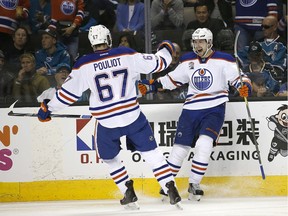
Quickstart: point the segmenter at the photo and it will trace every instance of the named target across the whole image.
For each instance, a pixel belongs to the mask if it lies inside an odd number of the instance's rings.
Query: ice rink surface
[[[288,198],[287,197],[264,197],[232,198],[209,198],[203,197],[200,202],[183,199],[182,204],[183,210],[180,210],[166,202],[162,203],[160,199],[152,198],[141,198],[137,201],[140,206],[140,210],[126,210],[119,204],[119,200],[110,200],[68,201],[54,201],[32,202],[24,202],[0,203],[0,215],[5,216],[84,216],[131,216],[135,215],[140,216],[288,216]]]

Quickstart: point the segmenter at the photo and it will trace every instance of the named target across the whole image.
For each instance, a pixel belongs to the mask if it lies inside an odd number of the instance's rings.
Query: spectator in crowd
[[[286,41],[278,34],[277,29],[277,24],[278,22],[275,16],[271,16],[269,15],[263,19],[262,24],[263,34],[264,38],[260,39],[259,42],[263,50],[263,60],[268,63],[272,65],[277,73],[276,79],[280,81],[282,80],[286,80],[287,76],[287,52]],[[246,46],[243,50],[239,51],[239,56],[241,60],[242,67],[246,67],[249,62],[248,58],[248,54],[247,54],[249,46]]]
[[[35,66],[36,66],[35,62],[35,58],[33,54],[31,53],[24,53],[24,54],[20,56],[21,67],[22,67],[19,71],[18,75],[14,82],[13,86],[13,90],[12,94],[14,98],[22,102],[34,102],[38,101],[36,100],[37,96],[41,94],[42,92],[50,87],[50,83],[46,77],[37,73],[36,72]]]
[[[82,32],[90,31],[89,30],[89,28],[94,25],[101,24],[106,26],[107,28],[112,30],[114,28],[116,21],[116,11],[118,3],[118,1],[114,0],[84,0],[85,5],[84,10],[84,19],[83,19],[81,27],[78,29]]]
[[[54,76],[56,82],[56,86],[53,86],[49,88],[42,92],[42,94],[37,97],[37,101],[39,102],[43,102],[44,99],[52,99],[58,89],[60,89],[66,79],[70,73],[71,71],[71,66],[65,63],[60,63],[57,67],[56,72]]]
[[[144,32],[144,19],[145,21],[144,12],[144,3],[139,0],[124,0],[118,4],[116,14],[116,22],[118,31],[123,32],[123,31],[127,32]]]
[[[233,29],[234,23],[233,16],[232,5],[231,1],[223,0],[205,0],[211,4],[210,9],[211,18],[214,18],[219,19],[224,21],[225,27],[230,28],[228,29]]]
[[[184,6],[185,7],[194,7],[196,3],[198,3],[199,0],[183,0]]]
[[[49,88],[42,92],[42,94],[37,97],[37,101],[39,102],[43,102],[44,99],[49,99],[51,100],[55,94],[57,90],[61,89],[62,86],[71,71],[71,66],[65,63],[60,63],[57,67],[56,72],[54,76],[56,84],[56,85]],[[85,91],[82,95],[78,100],[79,101],[88,101],[89,97],[89,91]]]
[[[237,44],[237,50],[238,52],[244,49],[244,47],[249,45],[251,41],[257,41],[263,37],[263,34],[261,26],[262,25],[262,21],[266,16],[271,15],[277,17],[278,13],[277,4],[278,0],[257,0],[253,1],[236,1],[235,10],[236,13],[234,23],[234,31],[236,34],[240,30],[240,33]]]
[[[287,81],[283,83],[280,87],[279,91],[276,96],[283,97],[288,97],[287,82]]]
[[[29,14],[28,10],[29,10],[30,5],[30,1],[28,0],[22,0],[18,1],[1,1],[0,8],[0,14],[1,18],[0,19],[0,49],[3,49],[3,46],[7,44],[7,42],[11,42],[11,36],[14,32],[17,27],[21,22],[22,21],[27,19]]]
[[[287,40],[287,20],[288,16],[287,14],[285,15],[279,20],[278,25],[278,31],[281,36],[286,40]],[[287,8],[287,5],[286,6]]]
[[[31,5],[29,11],[29,24],[32,34],[37,34],[38,32],[38,30],[44,30],[48,27],[51,17],[51,4],[50,0],[30,0]]]
[[[184,8],[183,1],[181,0],[153,0],[151,6],[151,24],[152,30],[159,30],[174,29],[172,30],[179,29],[184,29]]]
[[[207,6],[208,6],[210,13],[210,17],[212,18],[216,18],[224,21],[226,27],[233,29],[234,22],[233,18],[232,1],[228,0],[205,0]],[[194,7],[200,2],[204,0],[202,0],[183,0],[184,4],[184,7]]]
[[[2,50],[0,50],[0,102],[6,102],[7,97],[12,95],[12,90],[14,75],[9,72],[5,67],[5,56]]]
[[[249,47],[248,56],[249,61],[250,63],[247,67],[243,69],[243,72],[247,74],[249,76],[252,74],[261,74],[258,76],[253,78],[255,78],[254,80],[260,76],[263,77],[264,82],[266,90],[268,90],[274,94],[277,94],[279,90],[279,82],[275,80],[274,76],[278,76],[277,75],[272,65],[270,64],[265,62],[263,58],[263,51],[261,45],[257,42],[252,42]],[[258,92],[261,93],[265,93],[262,91]]]
[[[158,91],[156,94],[156,98],[160,100],[169,99],[183,99],[185,98],[187,93],[188,85],[184,85],[174,90],[160,89],[158,89]],[[175,48],[175,52],[172,56],[172,61],[170,65],[164,70],[158,73],[156,73],[152,74],[153,79],[156,79],[160,77],[164,76],[175,69],[178,65],[180,62],[181,50],[180,46],[176,43],[173,43],[173,44]]]
[[[83,19],[79,28],[79,32],[87,32],[91,26],[95,25],[99,22],[98,21],[100,15],[100,12],[98,7],[95,7],[94,1],[92,0],[84,0],[84,4]]]
[[[84,17],[81,25],[79,29],[80,32],[87,32],[91,26],[96,25],[100,23],[106,23],[110,30],[111,29],[113,28],[116,22],[116,15],[115,11],[117,7],[118,3],[118,2],[110,0],[109,1],[103,0],[84,0],[84,5],[85,3],[84,10]]]
[[[123,46],[131,48],[135,50],[137,50],[136,43],[136,41],[134,35],[129,32],[124,32],[119,36],[118,45],[119,46]]]
[[[278,21],[275,16],[268,16],[263,19],[262,24],[264,38],[260,40],[260,45],[261,45],[264,52],[264,58],[265,62],[267,62],[271,63],[274,68],[282,75],[279,77],[286,80],[287,76],[287,41],[278,34],[277,27]]]
[[[84,0],[71,0],[67,1],[63,0],[52,0],[51,3],[51,18],[50,25],[47,27],[58,31],[59,35],[59,40],[66,46],[69,53],[71,57],[73,62],[75,61],[78,55],[79,35],[79,28],[81,24],[84,17]]]
[[[30,39],[27,28],[23,27],[17,27],[15,31],[12,35],[12,41],[11,43],[7,43],[4,49],[3,50],[5,54],[7,67],[8,70],[16,75],[21,67],[20,59],[19,57],[26,52],[34,52],[34,48],[33,48],[30,43]]]
[[[227,28],[220,30],[220,31],[217,36],[216,40],[217,48],[222,51],[234,55],[234,47],[235,37],[234,33],[231,29]]]
[[[273,97],[274,95],[266,85],[265,83],[266,83],[264,76],[261,75],[263,74],[255,73],[251,73],[247,76],[250,78],[252,87],[251,97],[266,97],[271,96]]]
[[[57,40],[57,32],[54,30],[48,28],[45,30],[41,30],[40,32],[42,35],[42,39],[41,41],[42,45],[42,49],[38,50],[35,55],[36,59],[36,69],[37,73],[44,75],[54,75],[56,71],[57,65],[61,63],[65,63],[69,65],[71,65],[70,56],[69,54],[66,50],[66,48],[62,43]]]
[[[213,41],[217,42],[218,41],[217,36],[220,31],[220,30],[225,29],[225,26],[223,21],[219,19],[211,18],[209,8],[206,1],[199,1],[199,2],[195,4],[194,9],[196,18],[197,19],[190,22],[189,22],[183,35],[184,45],[186,49],[191,51],[192,49],[191,45],[190,44],[191,35],[194,30],[194,29],[201,28],[208,28],[215,36],[215,40]],[[214,47],[218,47],[219,46],[215,43]]]

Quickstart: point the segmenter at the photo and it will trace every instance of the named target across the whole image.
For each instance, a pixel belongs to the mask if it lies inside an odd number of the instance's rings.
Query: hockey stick
[[[51,117],[56,118],[54,117],[59,118],[92,118],[92,116],[90,115],[85,115],[69,114],[50,114]],[[15,113],[12,111],[11,111],[7,114],[10,116],[27,117],[37,117],[39,116],[35,113]]]
[[[250,121],[251,125],[253,140],[255,145],[256,151],[258,155],[258,159],[260,167],[261,175],[262,175],[262,179],[265,180],[265,175],[264,170],[261,159],[260,152],[257,140],[255,134],[254,123],[253,123],[250,110],[247,98],[245,96],[244,99],[248,116]],[[241,86],[242,88],[243,86],[243,82],[239,65],[239,57],[237,53],[237,46],[238,38],[240,34],[240,31],[237,31],[235,38],[234,47],[234,55],[236,59],[236,63],[239,75]]]
[[[12,111],[15,105],[18,101],[17,99],[9,108],[10,110],[8,114],[8,116],[12,116],[25,117],[37,117],[39,116],[35,113],[15,113]],[[92,118],[92,116],[90,115],[85,115],[69,114],[51,114],[50,116],[54,118],[56,117],[57,118]]]

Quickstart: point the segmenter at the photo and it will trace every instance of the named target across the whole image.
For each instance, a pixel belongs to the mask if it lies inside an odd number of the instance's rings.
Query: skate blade
[[[161,201],[164,203],[168,202],[169,200],[168,196],[162,195],[161,196]]]
[[[129,210],[139,210],[140,208],[139,204],[137,202],[133,202],[131,203],[130,203],[124,206],[124,209]]]
[[[203,195],[194,195],[191,193],[189,193],[188,200],[192,201],[193,200],[200,201],[202,196]]]
[[[183,210],[183,208],[181,202],[179,202],[175,204],[175,207],[179,210]]]

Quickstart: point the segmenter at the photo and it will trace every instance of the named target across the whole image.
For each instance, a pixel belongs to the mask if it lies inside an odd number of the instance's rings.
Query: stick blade
[[[266,178],[262,164],[260,167],[262,178],[264,181]]]

